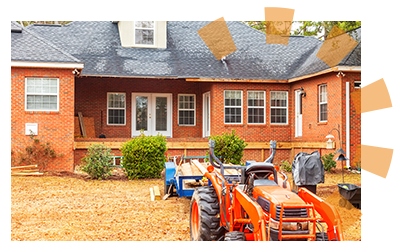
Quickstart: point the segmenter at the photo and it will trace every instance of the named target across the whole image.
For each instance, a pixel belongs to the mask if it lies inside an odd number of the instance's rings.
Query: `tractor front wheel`
[[[229,232],[225,234],[225,239],[223,240],[228,241],[246,241],[246,237],[244,232],[236,231],[233,231]]]
[[[196,189],[193,194],[190,206],[190,233],[192,241],[209,241],[218,240],[224,237],[225,232],[225,228],[220,225],[220,208],[217,194],[212,186],[204,186]]]

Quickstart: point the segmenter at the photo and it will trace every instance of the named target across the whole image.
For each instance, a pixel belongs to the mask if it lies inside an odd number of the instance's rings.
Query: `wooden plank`
[[[11,167],[11,170],[22,169],[28,169],[35,168],[39,167],[36,165],[27,165],[25,166],[21,166]]]
[[[183,176],[192,176],[193,174],[192,172],[190,163],[183,163],[181,166],[181,171]]]
[[[161,200],[161,196],[160,191],[158,186],[154,186],[153,188],[155,199],[156,200]]]
[[[80,124],[81,130],[83,137],[87,137],[86,130],[84,124],[82,112],[78,112],[78,115]]]
[[[39,175],[43,175],[43,173],[37,173],[39,172],[33,173],[25,173],[15,172],[17,173],[12,172],[11,175],[12,176],[30,176]]]
[[[207,167],[205,167],[197,160],[193,160],[192,162],[194,166],[196,166],[198,169],[202,174],[203,175],[207,172],[208,172],[206,168]]]
[[[74,137],[82,137],[80,126],[79,119],[79,117],[74,117]]]
[[[94,117],[83,117],[83,121],[86,133],[87,134],[87,138],[96,138],[95,133]]]
[[[304,148],[316,148],[314,149],[322,148],[326,148],[326,142],[277,142],[277,149],[281,149]],[[185,142],[167,142],[168,149],[208,149],[208,143],[204,142],[193,142],[189,143]],[[74,149],[87,149],[91,144],[96,143],[101,143],[113,149],[120,149],[123,142],[119,142],[89,141],[74,141]],[[263,153],[269,155],[269,151],[270,147],[269,143],[259,142],[249,142],[247,147],[244,149],[260,149],[269,150]]]
[[[155,199],[154,191],[152,187],[150,187],[150,197],[151,201],[154,201]]]

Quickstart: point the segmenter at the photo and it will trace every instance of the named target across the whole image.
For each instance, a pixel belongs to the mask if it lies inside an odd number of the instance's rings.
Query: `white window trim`
[[[178,126],[196,126],[196,95],[194,94],[178,94],[178,99],[177,103],[178,107],[178,120],[177,122]],[[194,124],[179,124],[179,111],[182,111],[180,110],[190,111],[194,111]],[[181,96],[194,96],[194,109],[180,109],[179,106],[179,97]]]
[[[261,91],[253,90],[255,91],[251,90],[253,91],[247,91],[247,123],[253,125],[265,125],[266,123],[266,93],[265,91]],[[263,123],[250,123],[249,120],[249,108],[263,108],[264,110],[264,119]],[[263,106],[250,106],[249,103],[249,92],[263,92],[264,94],[264,99]]]
[[[243,124],[243,119],[244,121],[243,116],[243,91],[241,90],[224,90],[223,103],[224,101],[224,111],[223,109],[224,117],[224,124],[231,125],[239,125]],[[239,108],[239,106],[226,106],[225,103],[225,95],[226,91],[240,91],[241,95],[241,107],[240,105],[241,113],[241,123],[226,123],[225,120],[225,108]]]
[[[150,48],[157,47],[156,42],[156,21],[152,21],[154,22],[154,28],[136,28],[135,24],[139,21],[134,21],[133,30],[134,28],[133,35],[133,43],[135,47],[139,47]],[[147,30],[153,30],[153,44],[138,44],[136,43],[136,39],[135,35],[136,33],[136,29]]]
[[[25,111],[29,111],[48,112],[58,112],[59,110],[59,78],[55,78],[39,77],[26,77],[25,80]],[[27,83],[28,79],[45,79],[56,79],[57,81],[57,94],[49,93],[27,93]],[[29,95],[40,95],[45,96],[43,95],[53,96],[57,96],[57,108],[56,110],[36,109],[28,109],[27,106],[27,96]]]
[[[319,90],[318,92],[319,106],[319,111],[318,109],[319,115],[318,113],[319,117],[319,122],[327,122],[327,120],[321,120],[321,105],[326,104],[328,103],[327,84],[322,84],[318,86]],[[326,102],[321,102],[321,88],[322,86],[326,86]]]
[[[106,116],[107,121],[107,125],[112,126],[125,126],[126,124],[126,115],[127,117],[126,110],[126,104],[127,100],[126,97],[126,93],[122,92],[107,92],[107,117]],[[124,108],[124,124],[111,124],[110,125],[108,115],[109,117],[109,113],[108,111],[111,109],[117,109],[119,110],[123,108],[111,108],[109,106],[109,94],[121,94],[125,95],[125,99]]]
[[[272,103],[272,93],[275,92],[285,92],[286,94],[287,99],[286,104],[286,123],[273,123],[271,120],[272,119],[271,112],[272,109],[282,109],[285,107],[272,107],[272,105],[270,105],[270,123],[272,125],[288,125],[288,112],[289,102],[289,98],[288,91],[270,91],[270,104]]]

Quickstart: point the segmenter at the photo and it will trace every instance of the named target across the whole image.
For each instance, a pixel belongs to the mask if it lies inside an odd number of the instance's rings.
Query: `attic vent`
[[[44,24],[36,23],[32,25],[37,26],[43,26],[56,27],[60,27],[63,25],[57,24]]]
[[[11,28],[11,33],[22,33],[22,28]]]

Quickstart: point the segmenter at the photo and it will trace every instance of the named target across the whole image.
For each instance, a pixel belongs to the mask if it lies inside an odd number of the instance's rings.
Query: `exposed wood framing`
[[[287,149],[289,150],[295,148],[313,148],[317,149],[322,148],[326,148],[326,142],[277,142],[277,149]],[[185,150],[196,149],[208,149],[208,142],[167,142],[168,149],[181,149]],[[123,142],[113,142],[91,141],[74,141],[74,149],[87,149],[91,144],[98,143],[103,144],[108,147],[112,149],[120,149]],[[269,142],[248,142],[246,149],[250,149],[269,150],[270,146]]]

